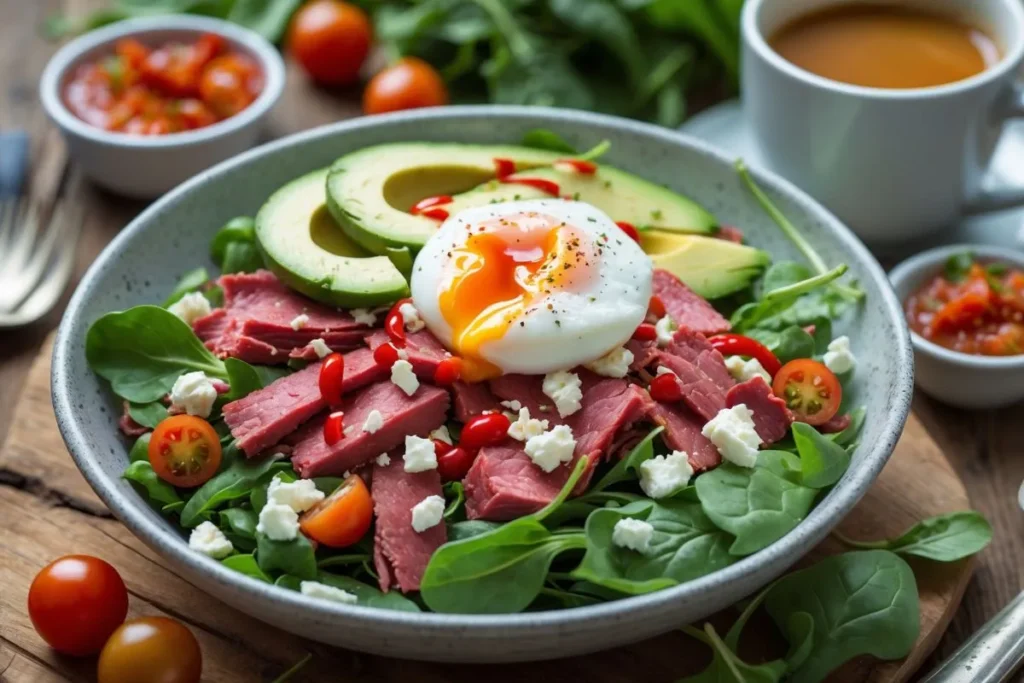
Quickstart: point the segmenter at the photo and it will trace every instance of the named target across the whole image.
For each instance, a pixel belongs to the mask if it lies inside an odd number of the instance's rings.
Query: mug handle
[[[1024,205],[1024,187],[1006,186],[981,191],[968,202],[964,212],[969,215],[985,213]],[[1010,120],[1024,118],[1024,84],[1016,84],[1009,93],[1009,97],[1000,104],[996,112],[995,117],[1004,124]]]

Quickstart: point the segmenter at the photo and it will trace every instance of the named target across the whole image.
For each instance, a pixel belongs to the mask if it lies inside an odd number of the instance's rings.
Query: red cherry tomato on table
[[[367,85],[363,95],[363,111],[367,114],[376,114],[418,108],[444,105],[448,103],[448,94],[446,86],[437,71],[427,63],[415,57],[406,57],[376,74]]]
[[[128,599],[126,587],[118,572],[105,561],[87,555],[70,555],[56,560],[41,570],[32,582],[28,597],[28,613],[36,630],[49,645],[60,653],[75,656],[91,655],[100,651],[109,637],[124,620],[127,613]]]
[[[475,450],[485,446],[495,445],[502,442],[506,438],[508,430],[511,424],[510,419],[501,413],[490,413],[471,418],[463,427],[459,441],[459,445],[466,449]]]
[[[335,352],[325,357],[322,362],[318,380],[321,396],[329,406],[339,406],[342,400],[344,367],[344,358],[342,354]]]
[[[300,528],[306,536],[324,545],[336,548],[347,547],[359,541],[369,529],[373,518],[373,504],[369,491],[359,475],[351,475],[329,496],[300,517]]]
[[[199,645],[191,631],[178,621],[164,617],[145,617],[127,621],[111,635],[103,649],[98,662],[98,683],[199,683],[202,670],[202,655]]]
[[[222,456],[222,450],[219,436],[209,422],[199,417],[181,414],[169,417],[160,422],[152,433],[148,448],[149,461],[157,475],[163,480],[173,485],[186,488],[198,486],[212,478],[219,468]]]
[[[471,467],[475,459],[476,451],[471,451],[461,447],[449,448],[444,454],[438,454],[437,463],[437,467],[443,481],[457,481],[463,479],[466,475]]]
[[[290,26],[287,39],[288,49],[312,79],[321,84],[334,86],[351,84],[357,80],[360,70],[370,50],[372,38],[372,29],[369,18],[363,10],[353,5],[335,0],[315,0],[304,5],[295,15]]]
[[[740,334],[718,334],[708,338],[708,342],[723,355],[736,355],[752,357],[759,361],[763,368],[773,377],[782,366],[777,357],[765,346],[755,339]]]
[[[815,426],[824,424],[837,414],[842,400],[842,387],[836,376],[823,364],[810,359],[796,359],[782,366],[775,376],[772,384],[773,392],[784,401],[796,420]]]

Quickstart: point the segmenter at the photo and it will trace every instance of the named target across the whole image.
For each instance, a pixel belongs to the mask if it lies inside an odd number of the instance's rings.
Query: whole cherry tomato
[[[98,662],[98,683],[199,683],[202,669],[202,655],[199,645],[191,631],[178,621],[164,617],[145,617],[127,621],[111,635],[103,649]]]
[[[300,519],[300,528],[306,536],[326,546],[338,548],[349,546],[359,541],[369,529],[373,518],[373,504],[369,491],[359,475],[350,475],[332,494],[302,515]]]
[[[302,7],[292,20],[287,40],[289,50],[313,80],[325,85],[346,85],[356,81],[361,67],[369,53],[372,37],[372,29],[369,19],[363,10],[353,5],[335,0],[313,0]]]
[[[652,398],[659,402],[673,402],[681,400],[683,396],[678,377],[675,374],[667,373],[655,376],[650,383],[649,388],[649,392]]]
[[[842,387],[837,377],[823,364],[807,358],[789,361],[775,374],[772,386],[774,394],[784,401],[796,420],[812,425],[821,425],[829,421],[839,410],[842,398]]]
[[[128,606],[127,590],[118,572],[109,564],[101,559],[84,555],[69,555],[56,560],[41,570],[32,582],[28,597],[28,612],[36,631],[52,648],[64,654],[75,656],[91,655],[100,651],[109,637],[125,619]]]
[[[221,463],[222,451],[219,436],[209,422],[199,417],[181,414],[168,417],[159,423],[152,434],[148,448],[149,461],[157,475],[164,481],[179,487],[193,487],[201,485],[213,477]]]
[[[485,446],[495,445],[501,442],[506,438],[508,430],[511,424],[509,418],[503,414],[494,412],[477,416],[465,423],[459,439],[459,445],[470,450],[475,450]]]
[[[414,57],[405,57],[392,66],[385,69],[374,76],[367,85],[363,97],[363,111],[367,114],[375,114],[423,107],[440,106],[448,103],[448,92],[443,80],[434,68],[422,60]]]
[[[443,481],[456,481],[464,478],[473,464],[477,452],[468,450],[462,447],[454,447],[439,455],[437,459],[437,468]]]

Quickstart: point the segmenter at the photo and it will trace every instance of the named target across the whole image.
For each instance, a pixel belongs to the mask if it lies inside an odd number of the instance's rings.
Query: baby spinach
[[[501,525],[501,523],[482,520],[469,520],[452,523],[448,526],[448,538],[449,542],[465,540],[498,529]]]
[[[219,512],[220,527],[226,532],[249,539],[256,539],[256,528],[258,521],[258,516],[252,509],[238,508],[227,508]]]
[[[312,579],[305,579],[292,575],[287,575],[280,577],[275,584],[296,591],[301,590],[301,580],[313,580],[348,592],[356,596],[358,605],[402,611],[417,612],[421,610],[415,602],[404,597],[397,591],[390,591],[386,593],[350,577],[321,571]]]
[[[844,542],[856,548],[885,549],[903,555],[913,555],[941,562],[953,562],[970,556],[984,549],[992,539],[992,529],[985,517],[974,511],[960,511],[937,516],[919,522],[897,538],[874,542],[854,541],[845,537],[841,537]]]
[[[175,488],[158,477],[148,461],[139,460],[131,463],[121,477],[135,485],[137,489],[144,493],[147,499],[158,508],[167,505],[180,502],[181,498]]]
[[[283,456],[279,453],[275,455],[257,460],[238,459],[225,469],[208,481],[193,494],[181,514],[181,525],[186,528],[195,527],[206,518],[208,514],[224,503],[247,496],[266,477],[282,466],[290,470],[290,463],[279,463]]]
[[[286,574],[290,574],[305,580],[315,580],[318,569],[314,550],[308,538],[303,533],[298,533],[295,538],[289,541],[279,541],[271,539],[261,532],[256,532],[256,541],[257,547],[255,555],[260,569],[269,574],[279,571]]]
[[[465,514],[463,507],[465,500],[464,488],[461,482],[455,481],[444,484],[444,490],[445,498],[449,501],[444,512],[444,520],[452,520],[460,518],[465,518]]]
[[[848,427],[839,433],[829,435],[833,442],[845,448],[850,448],[855,442],[863,426],[866,415],[866,409],[861,405],[850,414],[851,421]]]
[[[780,331],[768,329],[753,329],[748,331],[747,335],[756,339],[770,349],[783,364],[798,358],[811,358],[816,352],[816,341],[803,327],[793,325]]]
[[[137,462],[139,461],[149,462],[148,453],[148,448],[152,433],[148,432],[137,438],[129,452],[129,462]]]
[[[712,651],[712,661],[705,670],[696,675],[679,680],[677,683],[778,683],[787,672],[787,664],[780,659],[758,665],[752,665],[742,660],[728,644],[721,639],[711,624],[705,624],[703,631],[687,626],[682,627],[683,632],[711,647]]]
[[[836,484],[850,466],[850,455],[847,450],[819,432],[814,427],[800,422],[793,422],[792,433],[801,462],[801,483],[809,488],[820,489]]]
[[[129,402],[128,407],[128,415],[138,424],[153,430],[158,424],[168,416],[167,408],[159,401],[154,401],[147,403],[137,403]]]
[[[250,29],[272,42],[278,41],[284,34],[292,15],[301,4],[303,0],[234,0],[230,10],[227,14],[226,19]]]
[[[184,273],[181,277],[171,293],[163,303],[163,307],[167,308],[177,302],[187,294],[197,290],[209,280],[209,276],[205,268],[199,267]]]
[[[116,394],[132,402],[147,403],[158,400],[168,393],[176,380],[181,374],[192,371],[203,371],[209,376],[227,379],[225,365],[206,348],[186,323],[165,309],[157,306],[143,305],[119,312],[108,313],[92,324],[85,337],[86,357],[92,370],[109,381]]]
[[[228,358],[223,361],[228,377],[229,391],[221,397],[222,404],[237,400],[264,387],[262,378],[253,366],[238,359]]]
[[[228,557],[221,561],[223,565],[233,570],[267,583],[273,583],[273,579],[260,568],[253,554],[236,554]]]

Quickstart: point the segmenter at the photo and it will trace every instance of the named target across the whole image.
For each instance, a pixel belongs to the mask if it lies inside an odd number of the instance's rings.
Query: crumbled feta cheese
[[[667,374],[675,375],[676,373],[670,369],[664,366],[659,365],[656,370],[656,375],[658,376],[662,375]]]
[[[406,328],[408,332],[413,333],[420,331],[425,327],[425,322],[421,319],[418,311],[413,304],[408,302],[401,305],[398,310],[402,317]]]
[[[702,434],[714,444],[724,459],[741,467],[754,467],[755,465],[761,440],[756,431],[752,417],[753,413],[745,404],[738,404],[730,408],[723,409],[703,427]]]
[[[234,552],[233,545],[219,528],[211,522],[204,521],[190,532],[189,545],[190,549],[215,559],[222,559]]]
[[[744,382],[758,376],[762,377],[770,386],[772,380],[771,375],[765,370],[760,362],[755,357],[745,361],[741,356],[735,355],[725,357],[725,363],[726,367],[732,376],[739,382]]]
[[[545,375],[542,385],[543,393],[552,399],[561,417],[566,417],[575,413],[581,408],[582,393],[581,388],[582,382],[577,374],[567,371],[558,371]]]
[[[584,366],[599,375],[615,378],[622,378],[626,376],[629,370],[630,365],[633,361],[634,357],[633,353],[624,347],[617,347],[609,352],[604,356]]]
[[[617,546],[635,551],[644,554],[649,551],[654,529],[652,525],[645,521],[632,518],[622,518],[614,525],[612,536],[612,543]]]
[[[531,418],[529,408],[523,407],[519,409],[518,416],[511,423],[507,431],[508,436],[519,441],[524,442],[547,431],[549,424],[548,420],[542,420]]]
[[[209,302],[200,292],[192,292],[185,295],[167,309],[186,323],[191,326],[196,320],[211,313],[211,307]]]
[[[356,595],[342,589],[315,581],[301,581],[300,586],[300,592],[304,595],[311,597],[346,604],[357,604],[358,600]]]
[[[308,479],[301,479],[291,482],[285,482],[276,474],[267,488],[267,502],[287,506],[297,513],[301,513],[311,508],[325,498],[325,494],[316,488],[315,483]]]
[[[558,425],[549,431],[530,437],[526,442],[525,451],[532,461],[545,472],[553,472],[559,465],[571,461],[576,443],[570,427],[566,425]]]
[[[362,427],[362,432],[375,433],[382,428],[384,424],[383,416],[378,410],[374,409],[369,412]]]
[[[408,360],[409,354],[407,350],[403,348],[399,348],[397,351],[397,355],[400,360]]]
[[[455,445],[447,426],[443,425],[429,433],[429,437],[443,442],[450,445]]]
[[[400,359],[391,366],[391,381],[409,396],[413,395],[419,387],[419,382],[409,361]]]
[[[184,374],[177,378],[171,390],[170,395],[172,407],[178,411],[205,418],[210,415],[217,396],[216,388],[210,379],[201,370]]]
[[[403,456],[405,472],[413,473],[436,469],[437,463],[434,444],[432,440],[411,435],[407,435],[405,439],[405,452]]]
[[[655,327],[657,338],[657,345],[663,348],[672,343],[674,336],[675,325],[672,319],[666,315],[656,322]]]
[[[500,405],[507,408],[514,413],[518,413],[523,407],[520,401],[513,399],[514,400],[501,401]]]
[[[322,338],[316,338],[309,342],[308,346],[312,348],[318,357],[322,359],[331,354],[332,351]]]
[[[381,453],[375,460],[376,464],[381,467],[386,467],[390,465],[391,461],[390,456],[386,453]]]
[[[309,316],[303,313],[298,315],[290,321],[290,325],[293,330],[297,331],[307,326],[309,321]]]
[[[651,498],[657,499],[669,496],[686,486],[693,474],[693,469],[689,462],[688,453],[681,451],[674,451],[666,456],[660,455],[642,462],[639,467],[640,481],[640,486],[644,493]]]
[[[443,514],[445,509],[445,501],[440,495],[430,495],[412,507],[412,527],[418,534],[439,524],[443,518]]]
[[[850,349],[850,341],[848,337],[844,335],[831,341],[827,347],[827,351],[823,357],[824,364],[835,374],[843,374],[851,371],[854,367],[856,363],[856,359]]]
[[[257,532],[262,533],[271,540],[280,541],[290,541],[296,538],[299,530],[298,515],[289,505],[268,502],[259,513],[259,520],[256,528]]]
[[[357,308],[349,311],[356,323],[372,327],[376,324],[376,314],[368,308]]]

